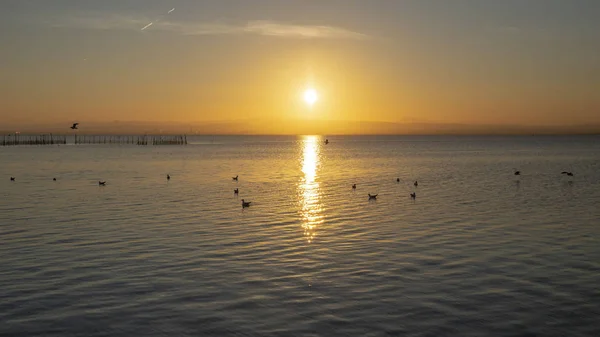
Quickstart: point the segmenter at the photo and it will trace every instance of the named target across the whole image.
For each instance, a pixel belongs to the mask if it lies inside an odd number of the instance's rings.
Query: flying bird
[[[561,174],[569,176],[573,176],[573,173],[572,172],[568,172],[565,171],[561,172]]]
[[[416,199],[416,193],[414,192],[410,194],[410,196],[412,199]]]
[[[105,186],[106,185],[106,181],[100,181],[98,182],[99,186]]]
[[[15,181],[15,177],[10,177],[10,181]]]
[[[170,174],[167,174],[167,180],[170,180],[171,178]]]
[[[356,189],[356,184],[353,184],[352,187],[352,189]]]
[[[237,188],[235,189],[234,190],[234,194],[239,194],[239,189]]]
[[[415,187],[419,186],[418,185],[418,181],[415,181],[414,184]]]
[[[55,178],[53,178],[53,181],[57,181],[57,179]]]
[[[73,123],[71,127],[70,128],[74,130],[78,129],[78,127],[79,123]]]
[[[515,170],[514,175],[516,176],[518,176],[522,173],[518,170]]]
[[[232,177],[233,182],[234,181],[238,181],[238,175],[234,176],[236,177]]]
[[[400,178],[397,178],[396,181],[397,182],[399,183],[400,182]]]
[[[247,202],[243,199],[240,201],[242,202],[242,206],[243,208],[250,207],[251,202]]]
[[[369,200],[375,200],[377,198],[378,194],[373,195],[369,194],[368,193]]]

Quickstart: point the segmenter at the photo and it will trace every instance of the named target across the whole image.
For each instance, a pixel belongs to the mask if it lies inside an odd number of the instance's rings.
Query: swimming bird
[[[243,208],[250,207],[251,202],[247,202],[243,199],[240,201],[242,202],[242,206]]]
[[[10,181],[15,181],[15,177],[10,177]]]
[[[237,187],[235,190],[234,188],[234,194],[239,194],[239,191]]]
[[[237,181],[238,181],[238,175],[234,176],[236,177],[232,177],[232,180]]]
[[[369,194],[368,193],[369,200],[375,200],[377,198],[378,194],[373,195]]]
[[[353,184],[352,187],[352,189],[356,189],[356,184]]]
[[[70,128],[74,130],[78,129],[78,127],[79,123],[73,123],[73,124]]]
[[[105,186],[106,182],[107,181],[98,181],[99,186]]]
[[[416,197],[416,193],[414,192],[410,194],[410,197],[413,199],[417,198]]]
[[[418,185],[418,181],[415,181],[414,184],[415,187],[419,186]]]
[[[171,178],[170,174],[167,174],[167,180],[170,180]]]
[[[573,173],[572,172],[568,172],[565,171],[561,172],[561,174],[569,176],[573,176]]]

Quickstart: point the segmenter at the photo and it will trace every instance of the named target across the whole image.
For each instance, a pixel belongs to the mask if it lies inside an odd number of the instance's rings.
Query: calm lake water
[[[329,137],[330,145],[315,137],[195,137],[188,146],[147,147],[95,145],[0,148],[0,336],[484,336],[600,336],[600,137]],[[241,199],[251,200],[251,207],[242,210]],[[368,201],[367,193],[379,193],[377,201]],[[562,176],[560,171],[573,171],[574,177]],[[513,167],[522,171],[521,177],[513,176]],[[416,201],[408,195],[416,191]]]

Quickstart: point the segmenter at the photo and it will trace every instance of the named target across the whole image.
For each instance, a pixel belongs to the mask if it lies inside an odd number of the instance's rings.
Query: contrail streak
[[[145,26],[141,29],[142,31],[153,25],[153,22],[151,22]]]
[[[151,22],[145,26],[141,29],[142,31],[148,28],[154,24],[155,22],[159,22],[160,21],[162,17],[159,17],[159,18],[152,22]],[[172,9],[168,11],[165,15],[167,15],[171,13],[176,9],[174,8],[172,8]]]

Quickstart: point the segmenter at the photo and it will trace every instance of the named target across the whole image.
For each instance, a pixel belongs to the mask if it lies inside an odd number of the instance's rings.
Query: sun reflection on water
[[[320,150],[320,139],[316,136],[307,136],[302,141],[303,150],[302,161],[302,171],[304,175],[300,181],[298,192],[301,206],[302,226],[304,230],[304,234],[309,244],[313,241],[316,235],[317,228],[323,221],[323,217],[321,214],[322,208],[320,200],[320,190],[317,173],[318,173]]]

